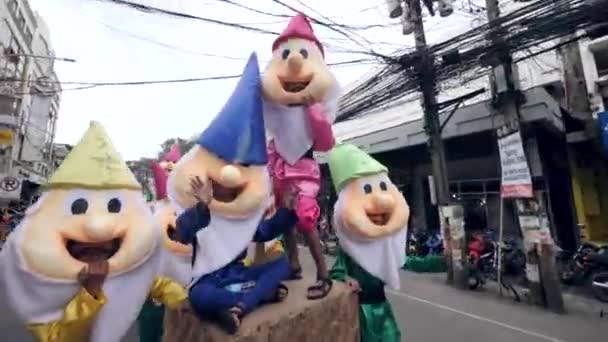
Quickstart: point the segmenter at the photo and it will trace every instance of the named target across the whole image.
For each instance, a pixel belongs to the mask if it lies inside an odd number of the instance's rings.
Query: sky
[[[50,31],[50,40],[56,56],[76,59],[75,63],[56,61],[55,69],[61,82],[123,82],[197,78],[240,74],[250,53],[257,52],[262,71],[271,55],[271,46],[275,36],[197,21],[141,12],[104,1],[94,0],[30,0],[30,4],[46,21]],[[156,156],[162,142],[173,137],[189,138],[205,129],[230,96],[237,79],[196,82],[130,86],[112,86],[81,90],[65,90],[62,94],[56,141],[60,143],[76,144],[92,119],[101,122],[125,159],[130,160]],[[385,0],[359,0],[341,1],[319,0],[283,0],[289,5],[323,21],[357,26],[376,25],[381,26],[355,32],[355,42],[325,27],[314,25],[316,35],[326,47],[326,62],[331,63],[357,60],[370,57],[355,51],[374,51],[385,54],[413,45],[413,37],[402,35],[399,19],[389,19]],[[165,9],[223,21],[243,24],[277,32],[285,29],[288,19],[257,13],[217,0],[133,0],[135,2]],[[426,18],[427,39],[432,44],[467,30],[480,22],[480,14],[469,13],[479,8],[469,5],[469,0],[456,0],[454,14],[446,18]],[[375,67],[374,61],[331,67],[343,88],[360,79]],[[271,0],[236,0],[241,4],[274,14],[293,15],[292,11]],[[63,89],[74,88],[69,84],[63,84]]]

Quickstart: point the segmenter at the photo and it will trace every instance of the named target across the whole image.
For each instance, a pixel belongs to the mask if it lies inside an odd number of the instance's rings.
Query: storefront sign
[[[0,178],[0,199],[13,200],[20,199],[21,195],[21,189],[22,183],[20,179],[16,177],[6,175],[2,175]]]
[[[502,175],[501,192],[502,198],[531,198],[533,195],[533,190],[530,172],[526,158],[520,133],[519,131],[515,131],[498,139],[499,151],[500,155]]]

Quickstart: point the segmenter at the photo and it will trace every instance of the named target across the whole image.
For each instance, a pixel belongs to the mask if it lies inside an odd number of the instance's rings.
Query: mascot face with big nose
[[[106,152],[105,146],[109,144],[102,127],[98,123],[93,122],[82,143],[76,146],[69,157],[62,165],[46,186],[46,191],[36,204],[30,208],[23,224],[22,254],[29,269],[33,272],[50,279],[75,280],[78,273],[86,264],[107,260],[109,265],[109,277],[127,272],[143,263],[158,244],[156,229],[150,213],[141,194],[141,187],[123,161],[114,156],[112,150]],[[75,160],[79,158],[88,158],[92,161]]]
[[[176,166],[170,177],[173,181],[174,187],[174,201],[182,208],[190,208],[197,204],[197,200],[191,192],[190,180],[195,177],[199,177],[204,182],[211,182],[213,189],[213,198],[209,204],[209,208],[212,213],[232,218],[241,218],[246,217],[257,210],[263,203],[266,197],[265,192],[265,166],[254,166],[228,162],[217,155],[200,146],[194,146],[182,159]]]
[[[241,115],[244,111],[262,113],[261,90],[257,58],[254,53],[245,68],[245,72],[232,96],[218,115],[201,135],[197,143],[174,167],[169,178],[168,190],[169,196],[177,207],[184,209],[193,207],[198,201],[191,192],[191,180],[197,177],[204,182],[210,182],[213,190],[213,198],[209,204],[211,214],[236,219],[247,218],[266,204],[268,193],[268,175],[266,169],[266,151],[263,121],[253,116]],[[241,94],[253,94],[245,97]]]

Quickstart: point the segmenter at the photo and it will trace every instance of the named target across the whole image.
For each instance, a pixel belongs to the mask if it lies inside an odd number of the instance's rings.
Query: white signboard
[[[529,198],[533,197],[533,190],[530,172],[527,162],[520,133],[517,131],[498,139],[500,157],[502,174],[501,193],[502,198]]]

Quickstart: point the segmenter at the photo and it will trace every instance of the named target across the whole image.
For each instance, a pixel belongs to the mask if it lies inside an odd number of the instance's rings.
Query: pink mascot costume
[[[264,101],[264,117],[267,130],[270,136],[268,151],[269,168],[277,203],[281,202],[281,194],[289,188],[295,188],[299,193],[296,211],[298,218],[297,228],[305,237],[317,267],[317,283],[308,289],[308,299],[324,298],[330,290],[332,284],[321,251],[317,228],[317,223],[320,213],[317,197],[320,187],[320,171],[318,163],[313,159],[313,152],[328,152],[335,144],[331,125],[335,117],[339,95],[339,85],[325,62],[323,46],[316,37],[309,21],[305,15],[299,13],[289,23],[286,29],[273,43],[273,56],[264,73],[262,83]],[[285,235],[285,242],[289,253],[293,279],[301,279],[301,268],[298,258],[295,231]]]

